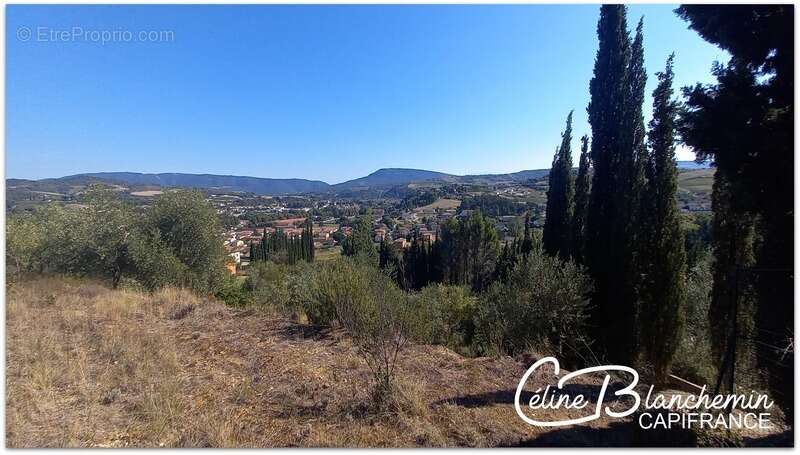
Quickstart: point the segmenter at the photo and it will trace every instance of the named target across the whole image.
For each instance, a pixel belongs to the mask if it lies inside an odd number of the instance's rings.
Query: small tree
[[[45,232],[40,223],[31,215],[9,215],[6,224],[6,259],[7,275],[17,279],[26,272],[34,271],[40,267],[42,258],[40,256],[45,237]]]
[[[371,211],[368,210],[366,213],[357,217],[352,226],[352,231],[350,235],[345,238],[342,244],[342,254],[345,256],[352,256],[360,260],[370,264],[378,264],[378,252],[373,242],[372,233],[372,218]]]
[[[169,250],[187,267],[186,284],[201,292],[214,292],[219,288],[225,275],[223,262],[224,252],[221,240],[222,228],[216,212],[199,191],[175,190],[165,193],[157,198],[143,221],[145,231],[155,230]]]
[[[329,316],[333,314],[343,328],[347,330],[372,373],[374,382],[373,397],[375,404],[382,408],[395,389],[394,379],[398,355],[419,330],[412,309],[411,297],[396,286],[391,279],[374,267],[346,257],[329,264],[321,271],[314,294],[318,313]]]

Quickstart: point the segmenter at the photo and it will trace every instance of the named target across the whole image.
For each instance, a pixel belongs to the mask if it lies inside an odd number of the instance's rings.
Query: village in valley
[[[307,219],[312,222],[313,244],[317,260],[330,260],[341,255],[343,241],[352,231],[351,223],[360,215],[371,214],[372,237],[376,247],[383,242],[393,245],[400,250],[408,248],[414,238],[423,243],[432,244],[440,234],[440,228],[448,219],[468,217],[473,211],[480,210],[494,226],[502,243],[510,242],[523,232],[527,220],[531,229],[540,229],[544,223],[547,188],[547,177],[521,182],[501,182],[488,185],[463,185],[438,182],[421,182],[385,188],[378,192],[372,191],[341,196],[328,194],[306,194],[282,196],[270,196],[231,192],[218,193],[208,192],[208,200],[214,204],[222,219],[227,220],[224,238],[228,270],[235,275],[246,275],[252,260],[252,250],[267,235],[279,232],[290,238],[301,237]],[[677,196],[680,209],[689,217],[710,213],[710,181],[714,170],[706,168],[694,169],[691,163],[679,172],[679,191]]]
[[[351,233],[354,219],[370,213],[372,226],[372,238],[376,247],[384,241],[401,251],[409,247],[413,239],[426,244],[433,244],[441,233],[441,227],[449,218],[462,219],[479,210],[496,230],[501,243],[510,242],[524,232],[526,220],[530,229],[541,229],[545,218],[548,184],[547,171],[528,171],[530,178],[510,179],[505,176],[465,176],[466,182],[452,182],[448,178],[409,180],[391,184],[383,182],[340,189],[332,185],[328,191],[306,192],[267,195],[230,187],[196,187],[215,208],[225,229],[221,236],[227,257],[226,266],[231,275],[245,277],[252,260],[252,249],[263,241],[264,235],[279,232],[289,238],[299,238],[304,230],[304,223],[311,221],[316,261],[325,261],[341,256],[343,240]],[[85,193],[92,184],[109,188],[134,205],[147,207],[157,197],[172,189],[173,185],[142,184],[105,177],[73,176],[40,181],[10,180],[7,184],[7,210],[11,213],[29,212],[42,205],[51,204],[80,208]],[[692,224],[695,218],[709,214],[713,168],[683,161],[679,166],[677,199],[679,208]]]

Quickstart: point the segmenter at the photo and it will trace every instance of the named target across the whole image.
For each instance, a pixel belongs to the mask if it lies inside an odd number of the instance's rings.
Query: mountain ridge
[[[82,173],[60,177],[34,180],[10,178],[6,179],[7,188],[14,186],[24,186],[32,184],[56,184],[96,180],[119,184],[168,187],[185,187],[250,192],[262,195],[282,195],[347,191],[355,191],[379,187],[401,186],[416,183],[433,182],[473,184],[518,183],[547,176],[549,169],[534,169],[502,174],[478,174],[458,175],[421,169],[403,168],[381,168],[365,176],[336,184],[329,184],[323,181],[297,178],[273,178],[216,174],[166,173],[108,172]],[[678,161],[678,169],[697,169],[709,166],[689,161]]]

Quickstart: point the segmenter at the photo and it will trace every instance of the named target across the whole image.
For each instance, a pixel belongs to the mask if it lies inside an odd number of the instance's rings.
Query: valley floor
[[[512,405],[516,386],[532,358],[468,359],[439,346],[412,346],[400,358],[399,379],[405,403],[401,411],[381,416],[364,411],[369,400],[369,370],[343,332],[297,324],[251,310],[238,310],[174,289],[150,295],[108,288],[95,284],[68,280],[43,278],[13,285],[7,289],[6,328],[6,446],[11,447],[320,447],[502,446],[537,445],[603,446],[636,444],[637,437],[629,422],[598,420],[588,425],[556,430],[529,426],[517,416]],[[550,382],[546,377],[533,377],[531,389]],[[599,380],[579,385],[591,391],[601,384]]]

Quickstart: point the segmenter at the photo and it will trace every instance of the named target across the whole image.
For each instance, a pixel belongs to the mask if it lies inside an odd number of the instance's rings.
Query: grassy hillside
[[[699,193],[710,194],[712,190],[714,173],[715,169],[707,168],[709,169],[685,170],[681,170],[678,174],[678,184],[680,189],[692,192]]]
[[[606,445],[637,444],[637,434],[627,422],[601,420],[567,430],[531,427],[520,420],[512,408],[516,383],[535,357],[466,359],[442,347],[413,346],[401,354],[398,377],[401,391],[391,412],[378,414],[369,411],[369,371],[346,334],[340,331],[299,324],[252,310],[233,309],[173,288],[150,295],[126,290],[112,290],[91,282],[42,278],[10,286],[7,295],[6,434],[8,447],[226,447],[347,446],[366,447],[544,445]],[[528,384],[532,390],[552,381],[550,373],[541,371]],[[584,378],[581,388],[598,390],[601,378]],[[563,411],[552,412],[547,418],[564,418]],[[669,442],[687,443],[671,434]]]

